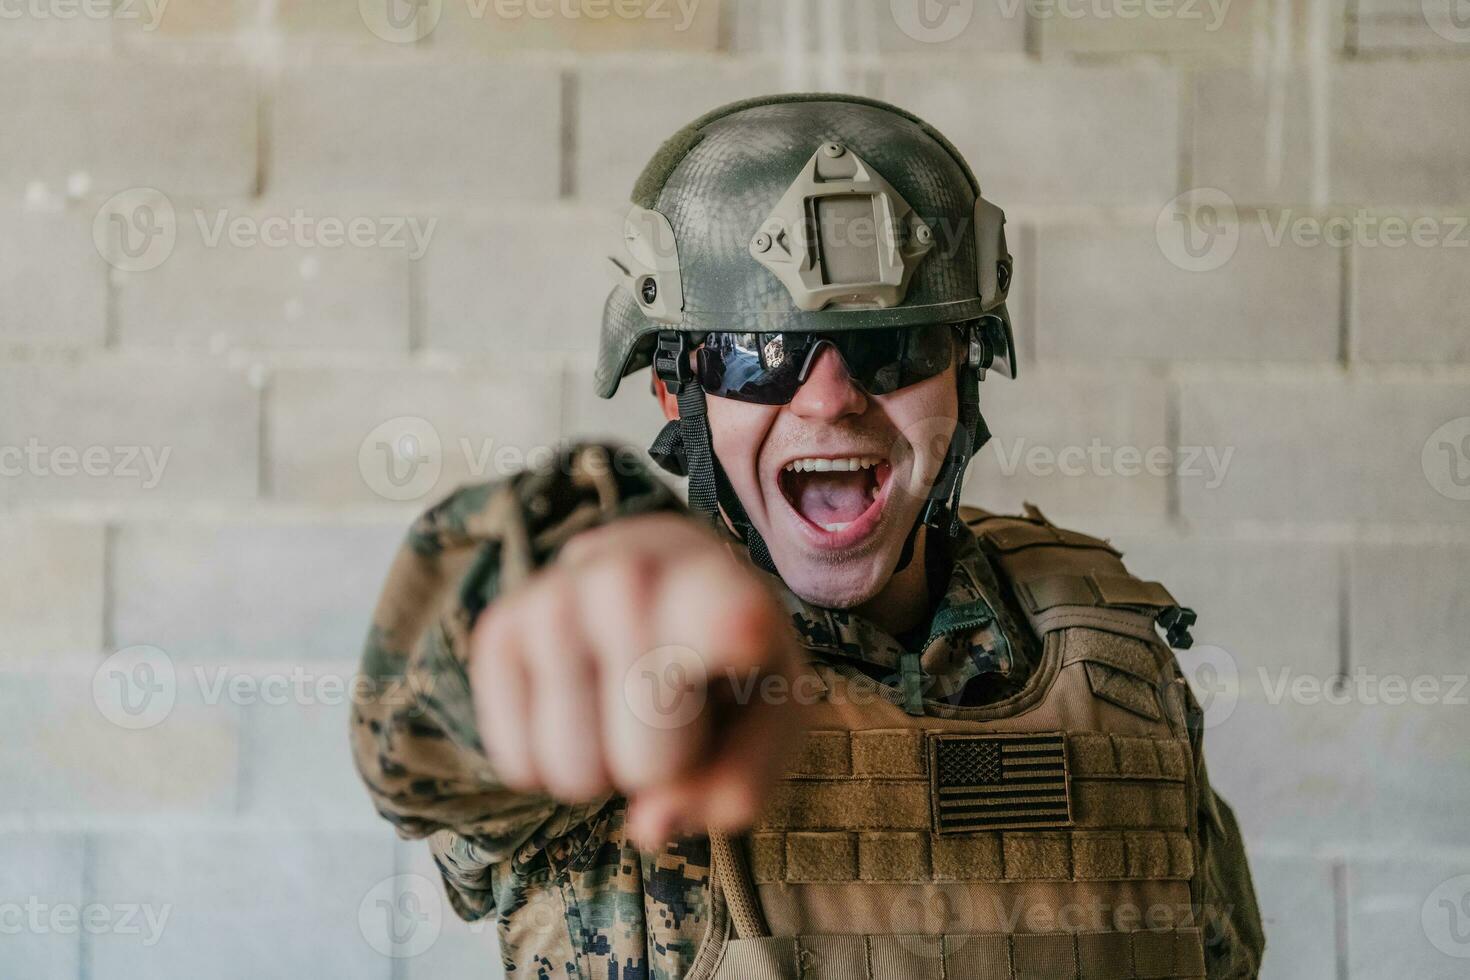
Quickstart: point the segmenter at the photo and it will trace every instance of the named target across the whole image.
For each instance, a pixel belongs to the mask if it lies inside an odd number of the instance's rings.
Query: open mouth
[[[848,457],[802,457],[789,461],[779,473],[778,482],[782,495],[795,513],[814,529],[855,541],[865,536],[876,524],[886,496],[884,492],[892,470],[891,463],[879,456]]]

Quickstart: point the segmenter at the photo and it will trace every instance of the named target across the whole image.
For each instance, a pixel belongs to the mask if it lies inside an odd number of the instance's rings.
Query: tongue
[[[805,518],[819,525],[844,524],[854,521],[869,508],[873,499],[869,491],[872,483],[869,471],[842,471],[840,472],[804,473],[794,474],[792,501]]]

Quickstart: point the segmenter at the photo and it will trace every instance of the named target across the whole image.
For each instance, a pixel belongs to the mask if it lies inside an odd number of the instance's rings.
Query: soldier
[[[361,668],[377,688],[418,693],[359,704],[351,731],[357,764],[379,811],[407,838],[428,838],[457,914],[496,917],[506,974],[517,977],[674,978],[1235,978],[1256,976],[1265,943],[1236,820],[1206,779],[1199,712],[1167,644],[1186,646],[1192,617],[1162,586],[1131,577],[1108,542],[1051,525],[1036,509],[1008,518],[958,506],[964,468],[989,435],[978,408],[981,378],[1015,374],[1003,218],[952,144],[920,119],[882,102],[842,95],[793,95],[736,102],[701,117],[665,143],[638,179],[604,319],[596,384],[608,398],[626,375],[652,364],[652,387],[670,421],[650,450],[660,465],[689,477],[689,505],[614,448],[583,444],[502,483],[462,488],[419,520],[390,572]]]

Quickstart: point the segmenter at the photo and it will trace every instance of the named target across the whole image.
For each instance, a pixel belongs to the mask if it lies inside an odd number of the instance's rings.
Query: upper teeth
[[[788,471],[854,471],[870,468],[883,461],[881,457],[864,456],[847,458],[801,458],[790,461],[783,468]]]

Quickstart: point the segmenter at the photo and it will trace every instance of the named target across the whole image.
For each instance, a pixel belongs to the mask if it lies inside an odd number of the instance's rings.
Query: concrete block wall
[[[966,498],[998,510],[1033,501],[1055,520],[1112,537],[1134,567],[1200,610],[1197,647],[1180,657],[1208,710],[1211,773],[1244,825],[1272,945],[1264,976],[1340,980],[1462,978],[1470,961],[1470,690],[1470,285],[1470,31],[1451,0],[982,0],[944,5],[875,0],[430,0],[27,0],[0,7],[0,673],[0,977],[498,976],[492,930],[458,924],[443,905],[422,845],[395,843],[349,772],[345,693],[376,587],[407,521],[457,483],[501,474],[561,438],[607,436],[645,445],[662,420],[637,378],[609,405],[588,392],[607,253],[630,182],[660,139],[705,108],[742,95],[825,87],[891,98],[929,118],[961,147],[1010,221],[1022,379],[987,382],[983,398],[996,439],[973,468]]]

